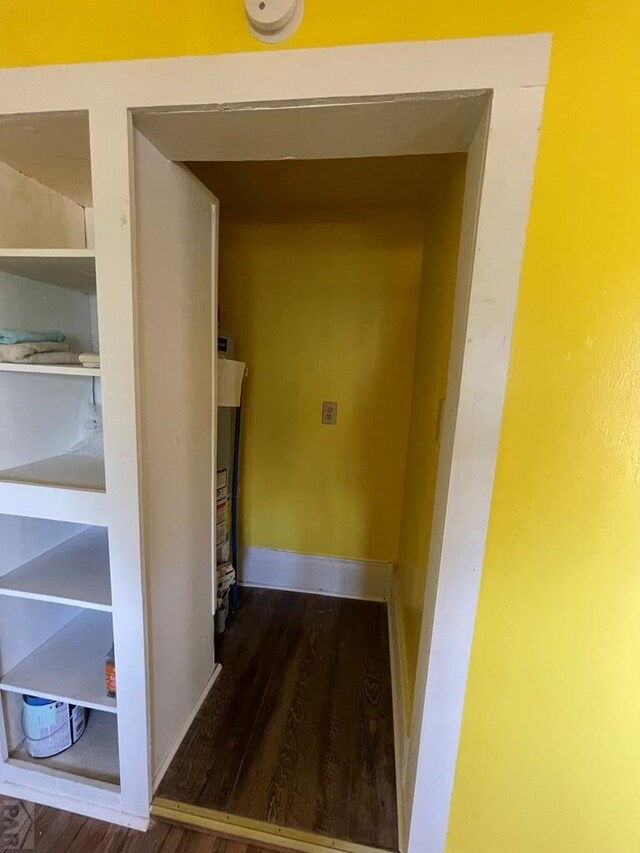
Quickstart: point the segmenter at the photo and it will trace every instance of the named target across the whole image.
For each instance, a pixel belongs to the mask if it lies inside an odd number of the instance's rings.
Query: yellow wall
[[[244,393],[240,495],[241,538],[244,544],[360,559],[395,561],[397,555],[412,388],[418,298],[421,274],[426,208],[431,209],[431,184],[441,182],[464,156],[236,165],[192,167],[221,198],[219,299],[222,324],[236,336],[236,356],[248,363],[250,370]],[[322,400],[338,401],[337,426],[321,424]]]
[[[554,31],[554,49],[522,277],[497,474],[466,703],[448,843],[449,853],[634,853],[640,849],[637,790],[640,761],[639,573],[640,523],[638,380],[640,369],[640,242],[637,235],[640,174],[640,121],[638,113],[640,5],[637,1],[471,0],[443,3],[420,0],[307,0],[302,28],[287,45],[292,47]],[[246,34],[239,0],[149,0],[88,3],[77,0],[33,0],[0,6],[0,64],[9,65],[263,49]]]
[[[398,614],[401,634],[401,653],[404,661],[403,686],[406,720],[410,719],[413,698],[426,577],[439,450],[438,424],[440,405],[446,394],[448,368],[466,164],[465,155],[449,158],[450,169],[442,169],[431,187],[430,200],[426,213],[423,261],[417,323],[414,372],[399,545],[395,571]]]

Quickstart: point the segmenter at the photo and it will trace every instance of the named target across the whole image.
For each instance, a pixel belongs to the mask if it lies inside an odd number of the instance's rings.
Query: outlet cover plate
[[[336,425],[337,421],[337,410],[338,406],[337,402],[327,401],[323,401],[322,408],[322,423],[326,425]]]

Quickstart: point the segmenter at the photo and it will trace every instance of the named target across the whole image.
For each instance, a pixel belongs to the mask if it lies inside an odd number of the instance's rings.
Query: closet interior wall
[[[234,335],[237,357],[250,366],[244,385],[240,470],[240,569],[264,549],[329,558],[393,564],[402,667],[402,696],[408,722],[415,674],[439,450],[439,421],[446,390],[466,166],[465,154],[248,162],[189,163],[191,170],[221,201],[219,308],[223,327]],[[321,412],[324,399],[339,402],[336,426],[322,425]],[[335,564],[348,573],[351,563]]]

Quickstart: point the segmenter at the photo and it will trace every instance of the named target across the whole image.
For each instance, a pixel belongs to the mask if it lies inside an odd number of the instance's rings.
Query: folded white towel
[[[45,352],[43,353],[37,353],[21,360],[19,363],[30,364],[79,364],[78,354],[70,352]]]
[[[65,353],[69,351],[69,347],[67,344],[54,342],[29,342],[31,343],[10,344],[0,345],[0,362],[11,363],[21,363],[26,361],[31,357],[37,354],[48,353]]]
[[[86,367],[100,367],[100,357],[99,353],[88,352],[84,352],[79,354],[79,359],[81,364]]]

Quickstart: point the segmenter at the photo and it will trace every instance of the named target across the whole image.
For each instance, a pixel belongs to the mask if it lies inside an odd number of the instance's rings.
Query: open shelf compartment
[[[22,697],[17,694],[3,694],[4,720],[7,739],[8,763],[14,767],[37,771],[50,775],[84,781],[95,782],[102,785],[120,786],[117,715],[95,710],[89,710],[85,732],[74,744],[64,751],[53,756],[42,758],[34,758],[28,752],[22,728]]]
[[[102,437],[101,389],[99,369],[83,367],[79,364],[39,364],[20,361],[16,363],[0,362],[0,398],[6,415],[0,423],[0,487],[3,482],[104,492],[105,484]],[[0,250],[0,314],[3,328],[24,332],[53,330],[65,334],[64,346],[74,353],[99,351],[98,316],[95,274],[95,255],[92,250],[76,249],[48,250]],[[15,357],[15,353],[3,350],[2,358]],[[39,356],[20,352],[18,358]]]
[[[109,612],[111,608],[111,594],[108,540],[108,534],[105,528],[91,527],[75,535],[32,559],[28,560],[0,577],[0,595],[52,602]]]
[[[95,251],[87,249],[0,249],[0,271],[20,278],[79,291],[86,294],[96,293]]]
[[[102,611],[83,610],[26,657],[4,674],[0,680],[0,689],[13,692],[68,702],[112,713],[116,712],[116,700],[107,696],[105,688],[105,657],[113,642],[111,615]]]
[[[93,195],[92,191],[89,119],[87,111],[64,111],[0,116],[0,246],[9,248],[58,249],[82,249],[92,245],[92,219]]]
[[[41,485],[101,492],[105,492],[105,474],[104,461],[102,457],[76,452],[69,452],[35,462],[0,471],[0,482]]]

